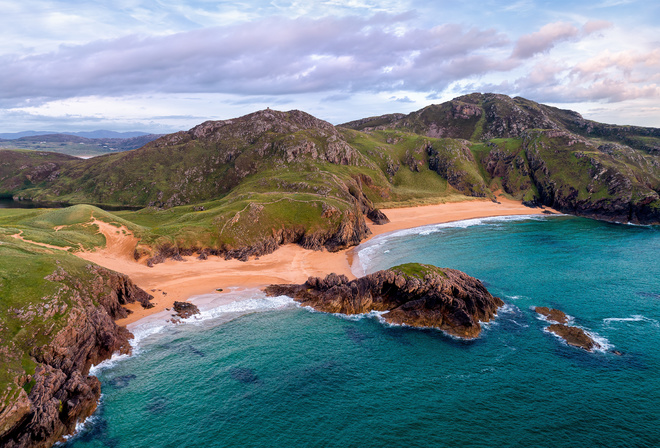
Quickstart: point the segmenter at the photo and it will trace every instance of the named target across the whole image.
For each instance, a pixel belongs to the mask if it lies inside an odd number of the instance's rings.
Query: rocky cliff
[[[359,314],[374,311],[386,311],[382,316],[388,323],[403,324],[416,327],[433,327],[460,338],[476,338],[481,332],[480,322],[487,322],[492,319],[503,302],[489,293],[480,281],[460,271],[419,264],[405,264],[351,281],[342,275],[331,274],[324,278],[310,277],[303,285],[272,285],[264,289],[269,296],[289,295],[302,304],[324,312],[350,314]]]
[[[32,333],[27,339],[35,345],[24,355],[30,358],[22,364],[33,365],[34,371],[9,370],[19,388],[15,397],[5,397],[4,404],[0,402],[0,446],[5,448],[50,447],[64,435],[72,432],[77,422],[81,422],[95,410],[101,392],[98,378],[87,375],[91,366],[109,358],[116,352],[127,353],[130,349],[129,340],[132,336],[126,329],[115,324],[114,320],[128,315],[122,305],[137,301],[148,307],[151,296],[136,286],[125,275],[87,264],[89,281],[73,275],[60,266],[45,281],[61,285],[57,294],[34,305],[12,311],[19,321]],[[20,336],[6,342],[14,349],[4,354],[13,357],[20,348]],[[41,322],[49,326],[43,330]]]

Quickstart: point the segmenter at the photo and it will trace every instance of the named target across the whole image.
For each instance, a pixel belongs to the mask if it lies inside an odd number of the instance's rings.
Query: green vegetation
[[[416,263],[407,263],[390,268],[390,270],[405,276],[419,279],[420,280],[424,280],[425,277],[429,275],[438,275],[442,277],[447,278],[446,274],[442,269],[435,266],[431,265]]]
[[[31,355],[31,351],[48,343],[67,322],[67,317],[74,307],[78,283],[92,282],[94,275],[87,267],[89,263],[63,251],[45,249],[19,240],[5,234],[0,234],[0,354],[0,402],[6,403],[14,397],[22,387],[27,393],[35,383],[18,384],[17,378],[33,374],[36,365]],[[58,276],[56,272],[67,272],[66,278]]]

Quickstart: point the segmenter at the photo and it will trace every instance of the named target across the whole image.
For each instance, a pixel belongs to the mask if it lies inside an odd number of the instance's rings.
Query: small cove
[[[627,226],[569,217],[485,220],[424,229],[375,239],[358,254],[367,273],[412,260],[460,269],[479,278],[507,304],[478,340],[454,340],[437,331],[385,326],[373,317],[351,318],[314,312],[295,306],[285,299],[267,305],[257,290],[247,311],[232,308],[191,324],[165,328],[139,342],[138,354],[97,372],[105,390],[99,412],[67,447],[93,447],[366,446],[641,446],[655,446],[659,441],[657,401],[660,397],[660,359],[656,344],[660,331],[660,268],[656,260],[660,249],[660,233],[657,228]],[[588,353],[567,346],[543,330],[547,324],[529,308],[537,304],[563,309],[580,325],[623,353],[622,357],[606,352]]]

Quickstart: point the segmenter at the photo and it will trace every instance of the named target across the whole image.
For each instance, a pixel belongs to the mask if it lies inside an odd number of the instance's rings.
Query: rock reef
[[[590,352],[601,347],[597,342],[596,342],[582,329],[578,327],[567,325],[568,321],[568,317],[563,311],[546,307],[535,307],[534,311],[539,314],[546,317],[547,321],[554,322],[546,330],[564,339],[568,345],[574,346],[586,350]]]
[[[271,285],[264,290],[269,296],[288,295],[304,305],[324,312],[350,314],[360,314],[372,311],[384,311],[383,318],[391,324],[403,324],[415,327],[432,327],[461,338],[469,339],[478,337],[481,331],[480,322],[487,322],[494,318],[498,308],[504,304],[500,299],[491,295],[479,280],[457,270],[440,268],[434,266],[412,263],[377,272],[352,281],[342,275],[330,274],[324,278],[310,277],[303,285]]]
[[[601,347],[597,342],[596,342],[580,328],[561,324],[552,324],[547,329],[548,331],[553,333],[565,340],[567,344],[573,346],[581,348],[590,352]]]

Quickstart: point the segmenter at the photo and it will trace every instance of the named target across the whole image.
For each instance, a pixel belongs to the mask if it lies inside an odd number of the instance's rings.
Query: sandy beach
[[[271,254],[251,259],[247,262],[211,257],[207,260],[199,260],[195,257],[184,257],[185,261],[168,260],[153,267],[135,261],[132,253],[138,241],[131,233],[100,221],[94,221],[107,240],[106,248],[93,252],[78,252],[78,256],[102,266],[128,275],[137,285],[153,295],[154,308],[146,310],[136,303],[128,307],[133,313],[127,318],[116,321],[118,325],[128,325],[148,316],[172,307],[174,301],[184,301],[193,296],[215,292],[219,288],[227,292],[228,288],[254,288],[276,283],[302,283],[310,276],[323,276],[332,272],[354,278],[350,264],[355,248],[333,253],[325,251],[312,251],[293,244],[283,246]],[[427,225],[468,219],[498,216],[543,214],[543,209],[525,207],[519,202],[500,198],[500,204],[487,200],[477,200],[416,207],[388,209],[384,210],[391,222],[384,225],[369,225],[373,237],[394,231]],[[228,296],[228,302],[235,300]]]

